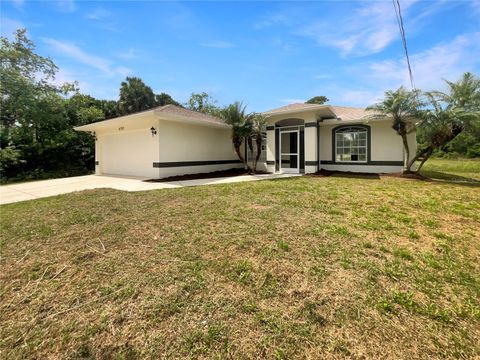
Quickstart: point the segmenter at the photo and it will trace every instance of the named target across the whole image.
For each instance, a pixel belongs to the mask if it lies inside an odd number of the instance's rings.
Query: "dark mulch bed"
[[[174,176],[169,177],[160,179],[153,179],[143,180],[146,182],[163,182],[180,181],[191,180],[204,179],[226,177],[231,177],[245,175],[249,174],[247,170],[237,168],[233,168],[228,170],[217,171],[206,173],[191,174]],[[256,174],[268,174],[265,172],[261,171],[257,171]]]
[[[351,178],[374,179],[380,179],[380,175],[379,174],[367,173],[346,172],[336,171],[331,171],[323,169],[321,169],[321,170],[313,174],[309,174],[305,176],[320,177],[327,177],[332,176],[336,177]]]

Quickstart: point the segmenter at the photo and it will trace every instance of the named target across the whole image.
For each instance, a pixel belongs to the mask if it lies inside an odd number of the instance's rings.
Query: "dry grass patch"
[[[359,179],[335,176],[302,178],[134,193],[105,190],[96,190],[1,206],[0,352],[1,358],[278,358],[474,358],[480,356],[480,226],[480,195],[478,187],[446,182],[439,183],[389,177],[377,179]]]

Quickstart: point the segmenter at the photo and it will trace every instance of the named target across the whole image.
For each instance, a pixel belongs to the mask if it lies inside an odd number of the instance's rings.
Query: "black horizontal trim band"
[[[266,161],[267,165],[275,165],[275,161],[267,161],[267,163]]]
[[[310,166],[317,166],[318,164],[318,162],[316,161],[305,161],[305,165]]]
[[[267,126],[266,128],[267,132],[269,130],[274,130],[275,128],[275,126]]]
[[[216,165],[227,164],[240,163],[240,160],[236,159],[238,160],[215,160],[197,161],[193,161],[171,162],[154,162],[153,165],[154,168],[158,168],[179,167],[195,166],[212,165]]]
[[[305,123],[305,127],[316,127],[317,125],[317,123],[315,122],[307,122],[309,123]]]
[[[330,165],[359,165],[380,166],[403,166],[403,161],[380,161],[360,162],[335,162],[327,160],[321,160],[321,164]]]
[[[95,165],[99,165],[99,161],[95,161]]]

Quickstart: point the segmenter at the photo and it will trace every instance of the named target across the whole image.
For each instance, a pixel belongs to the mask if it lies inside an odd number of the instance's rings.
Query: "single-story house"
[[[141,112],[77,127],[74,130],[91,132],[95,137],[95,173],[101,175],[117,175],[143,177],[155,179],[178,175],[197,173],[203,173],[243,167],[233,149],[230,126],[226,125],[222,120],[212,116],[173,105],[166,105]]]
[[[221,119],[173,105],[167,105],[138,113],[76,127],[75,130],[91,132],[95,138],[95,174],[135,176],[156,179],[177,175],[203,173],[242,167],[231,142],[231,129]],[[267,116],[266,134],[259,168],[272,173],[314,173],[321,169],[356,172],[384,173],[401,171],[404,157],[402,140],[391,127],[393,121],[388,118],[373,119],[369,117],[370,113],[361,108],[310,104],[293,104],[262,113]],[[411,132],[408,137],[411,154],[416,152],[416,134]],[[250,154],[247,148],[243,148],[244,155],[248,158]]]
[[[296,103],[265,112],[267,118],[267,150],[266,159],[268,172],[293,173],[314,173],[322,169],[336,171],[380,173],[400,172],[403,166],[404,154],[402,139],[392,128],[392,118],[372,118],[372,113],[362,108],[339,106]],[[409,150],[412,155],[416,153],[416,134],[413,132],[408,135]]]

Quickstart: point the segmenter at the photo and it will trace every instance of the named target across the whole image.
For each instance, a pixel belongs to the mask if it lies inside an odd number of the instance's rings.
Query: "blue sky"
[[[251,111],[260,111],[307,99],[316,95],[326,95],[335,105],[366,106],[380,98],[384,90],[409,84],[399,32],[392,3],[388,0],[373,2],[256,2],[252,1],[238,2],[78,1],[37,1],[18,0],[1,2],[1,33],[8,37],[15,28],[26,27],[40,54],[51,57],[60,68],[56,83],[77,80],[82,91],[99,98],[117,99],[120,82],[128,75],[141,77],[155,92],[167,92],[180,102],[185,102],[192,92],[206,91],[222,105],[238,100],[245,101]],[[401,1],[416,86],[425,90],[443,87],[442,78],[454,80],[467,70],[480,75],[480,1]]]

